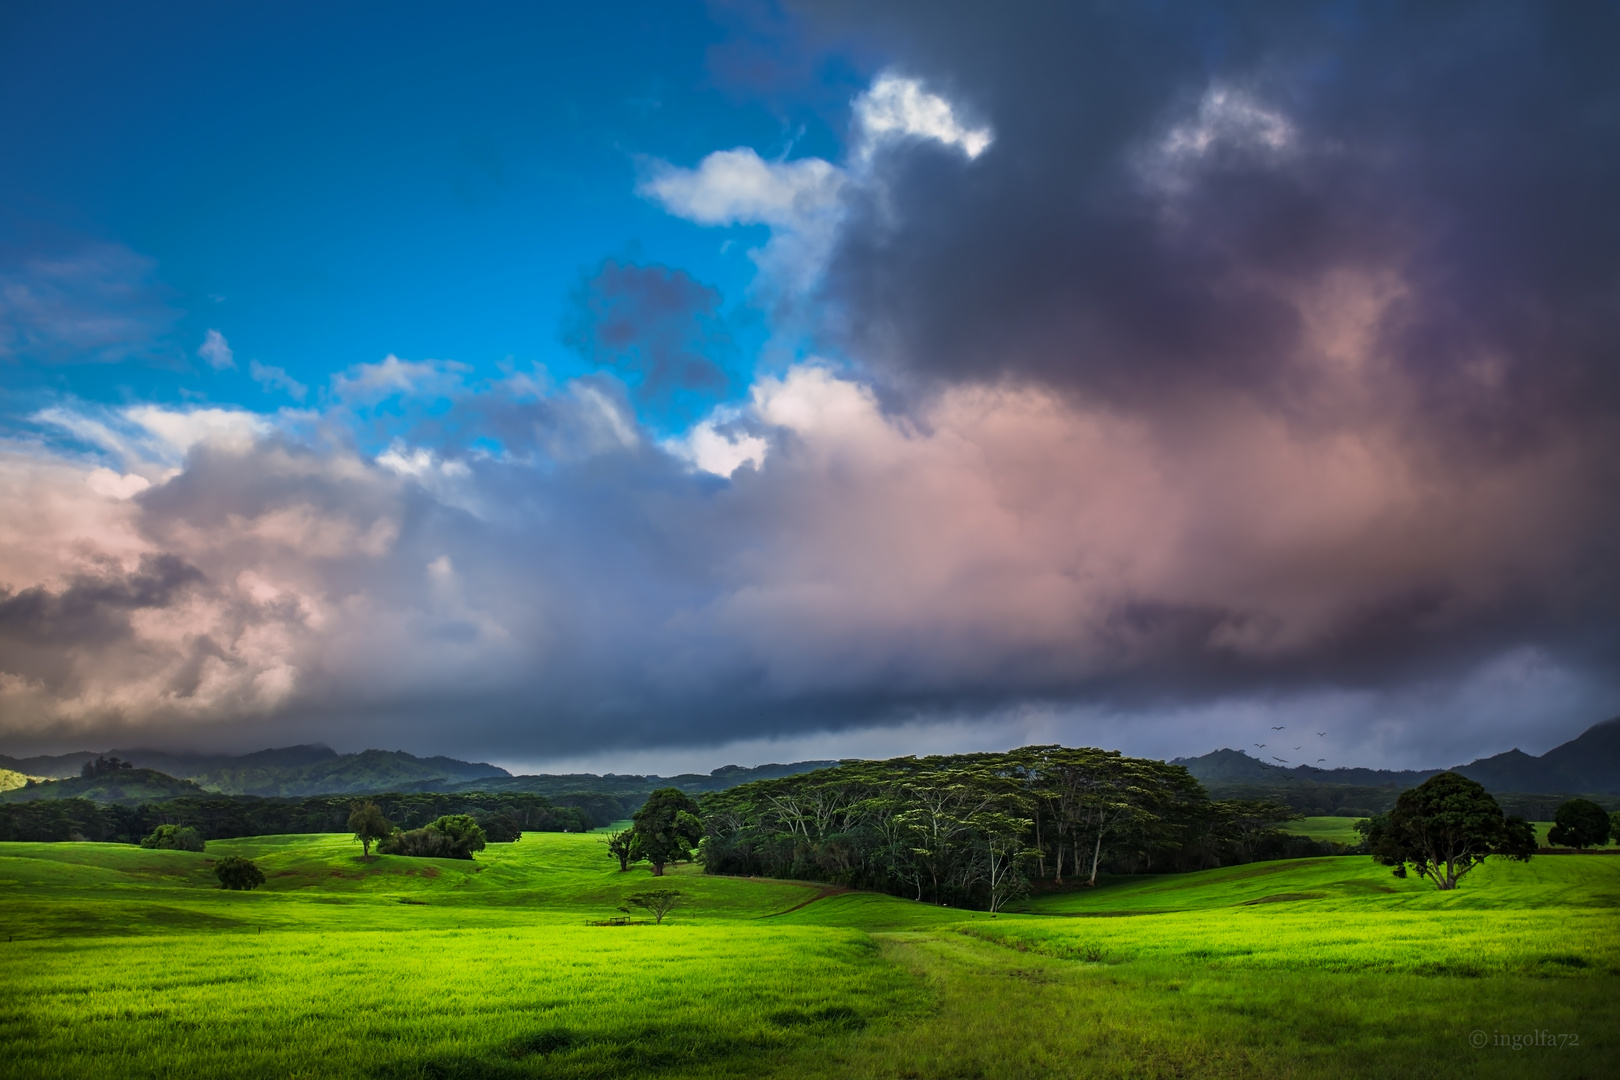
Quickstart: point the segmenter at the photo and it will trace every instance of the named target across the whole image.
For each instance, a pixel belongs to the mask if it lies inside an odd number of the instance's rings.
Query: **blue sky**
[[[1178,5],[714,0],[636,5],[7,4],[0,11],[0,751],[141,745],[249,749],[307,741],[482,757],[513,765],[651,769],[1066,742],[1168,756],[1259,744],[1273,726],[1312,723],[1326,764],[1448,765],[1509,747],[1541,751],[1620,710],[1619,315],[1612,299],[1620,273],[1620,85],[1615,7],[1501,2],[1445,8],[1286,0]]]
[[[766,156],[838,153],[845,115],[824,116],[824,106],[862,88],[850,66],[829,60],[799,98],[752,99],[708,61],[726,34],[697,4],[491,6],[450,16],[442,5],[10,5],[0,43],[0,127],[7,132],[6,166],[0,176],[0,245],[11,264],[105,246],[130,257],[128,310],[145,332],[127,344],[145,357],[115,364],[22,349],[5,377],[11,424],[37,409],[42,396],[67,394],[94,401],[228,402],[266,411],[291,403],[283,386],[262,387],[249,376],[253,360],[318,391],[332,372],[385,357],[454,359],[490,375],[501,365],[542,366],[563,379],[590,366],[560,339],[577,285],[607,258],[677,267],[719,291],[737,347],[722,357],[745,387],[764,329],[746,297],[763,228],[710,229],[676,219],[635,193],[649,159],[691,164],[717,146],[751,145]],[[223,334],[238,364],[218,372],[195,354],[210,328]]]

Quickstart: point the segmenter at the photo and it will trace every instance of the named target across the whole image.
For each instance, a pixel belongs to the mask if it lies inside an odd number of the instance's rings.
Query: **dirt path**
[[[817,894],[783,910],[758,917],[762,919],[771,918],[797,911],[819,900],[856,891],[850,887],[832,886],[826,886],[818,890]]]

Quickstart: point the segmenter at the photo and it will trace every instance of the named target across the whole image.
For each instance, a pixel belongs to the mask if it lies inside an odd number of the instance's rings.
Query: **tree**
[[[253,861],[237,856],[227,856],[215,862],[214,871],[223,888],[241,891],[250,890],[265,883],[265,876]]]
[[[620,865],[620,872],[627,872],[630,864],[641,860],[642,855],[637,845],[634,829],[611,832],[605,842],[610,855],[618,858]]]
[[[633,815],[633,829],[635,846],[651,864],[654,876],[663,876],[665,866],[668,862],[691,859],[693,850],[703,837],[703,826],[698,814],[698,805],[688,794],[676,788],[665,788],[653,792],[641,809]]]
[[[403,832],[395,831],[379,846],[379,853],[416,857],[428,857],[472,859],[473,853],[485,849],[486,837],[478,823],[470,814],[444,815],[423,828]]]
[[[514,843],[522,838],[522,825],[511,813],[499,812],[480,819],[480,824],[489,843]]]
[[[386,818],[374,802],[368,800],[356,805],[348,819],[348,828],[353,834],[353,839],[363,844],[363,858],[369,858],[372,843],[384,840],[393,833],[394,827]]]
[[[1286,804],[1269,799],[1254,800],[1227,800],[1213,803],[1210,810],[1215,819],[1215,832],[1218,838],[1231,844],[1241,859],[1250,860],[1257,857],[1263,846],[1278,835],[1280,824],[1303,816]]]
[[[1554,825],[1547,835],[1551,844],[1581,849],[1588,847],[1603,846],[1607,842],[1611,828],[1609,816],[1598,804],[1585,799],[1573,799],[1561,805],[1556,812]]]
[[[205,843],[200,833],[192,827],[164,824],[158,826],[147,836],[140,841],[140,846],[149,849],[181,850],[195,852],[205,851]]]
[[[1611,831],[1611,837],[1615,842],[1620,843],[1620,811],[1615,811],[1610,815]]]
[[[1377,863],[1404,869],[1406,864],[1441,890],[1453,890],[1463,875],[1492,855],[1528,862],[1536,847],[1533,827],[1519,817],[1505,818],[1496,800],[1478,783],[1453,772],[1444,772],[1401,794],[1391,812],[1356,823]]]
[[[626,904],[644,909],[654,916],[656,924],[660,924],[667,913],[684,903],[684,894],[679,890],[659,889],[631,894],[624,898]],[[629,906],[621,906],[619,910],[629,913]]]
[[[121,770],[128,770],[133,768],[132,763],[122,760],[115,756],[110,758],[98,756],[94,761],[86,761],[81,769],[81,778],[90,779],[110,775],[114,775]]]

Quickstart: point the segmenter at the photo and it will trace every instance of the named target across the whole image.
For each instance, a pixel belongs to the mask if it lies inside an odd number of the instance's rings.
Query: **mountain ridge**
[[[1594,724],[1580,735],[1536,757],[1514,749],[1447,769],[1389,770],[1349,767],[1322,770],[1310,765],[1286,767],[1261,761],[1243,752],[1224,747],[1198,757],[1176,757],[1168,763],[1186,766],[1195,778],[1206,784],[1307,782],[1365,787],[1414,786],[1441,772],[1453,771],[1477,781],[1493,792],[1550,794],[1559,792],[1611,794],[1620,793],[1620,716]]]

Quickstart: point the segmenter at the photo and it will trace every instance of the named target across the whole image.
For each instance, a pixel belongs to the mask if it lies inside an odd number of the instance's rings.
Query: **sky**
[[[1228,746],[1291,764],[1445,767],[1516,746],[1537,754],[1620,712],[1620,71],[1615,5],[1311,3],[951,3],[131,4],[18,1],[0,8],[0,753],[144,747],[246,751],[312,741],[489,760],[514,768],[670,773],[731,763],[969,751],[1057,741],[1171,758]]]

